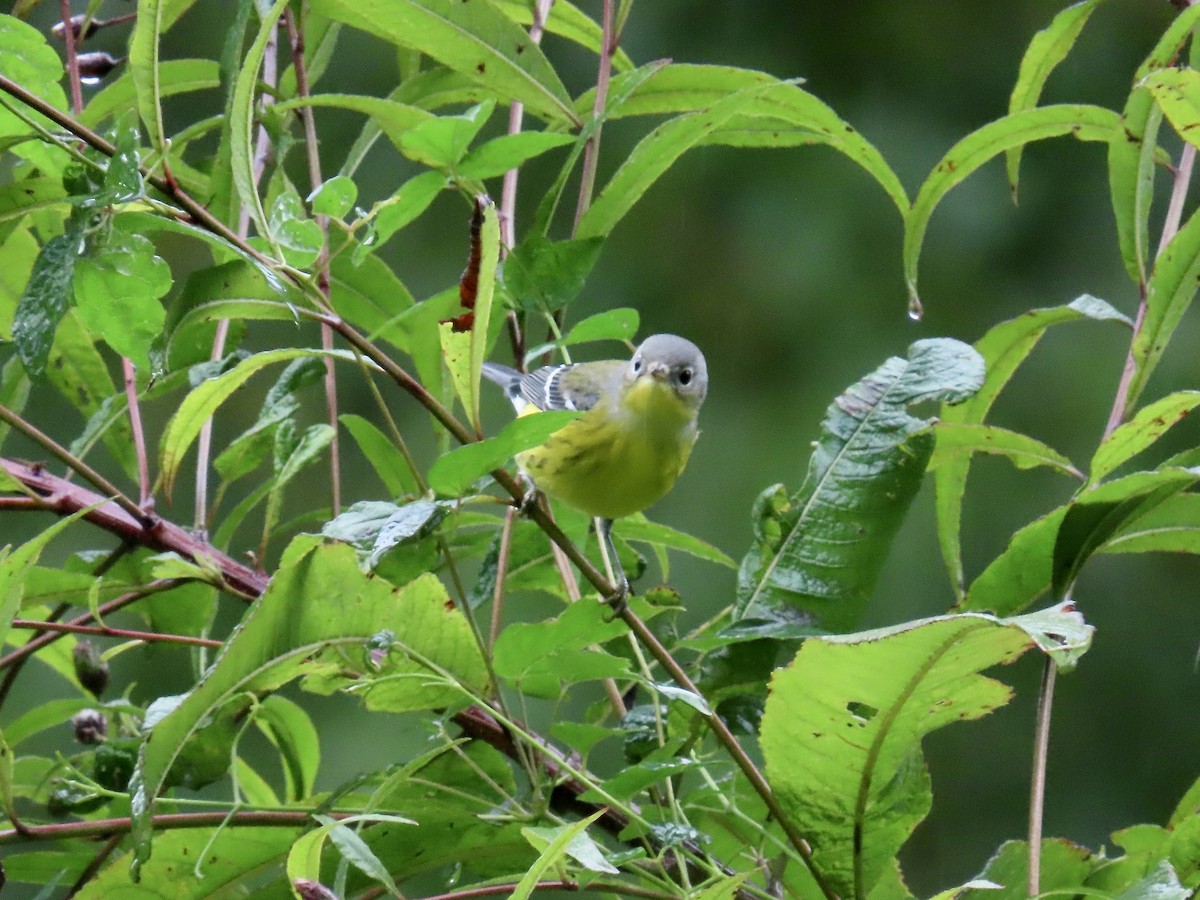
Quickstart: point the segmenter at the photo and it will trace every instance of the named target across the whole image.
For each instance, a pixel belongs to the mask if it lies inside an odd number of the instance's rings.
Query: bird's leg
[[[541,495],[536,485],[531,478],[522,471],[518,471],[517,480],[525,489],[521,498],[515,505],[519,513],[526,516],[538,505]]]
[[[599,538],[599,544],[607,575],[615,589],[612,595],[603,598],[603,602],[612,607],[614,615],[618,616],[625,611],[630,593],[630,585],[621,565],[612,536],[613,519],[595,517],[596,532]]]

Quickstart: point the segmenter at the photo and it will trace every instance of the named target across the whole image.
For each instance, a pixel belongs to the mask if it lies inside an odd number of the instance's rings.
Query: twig
[[[1033,760],[1029,820],[1027,897],[1034,898],[1040,893],[1040,866],[1045,794],[1045,781],[1052,707],[1057,667],[1053,659],[1047,655],[1045,662],[1039,698]]]
[[[223,589],[249,599],[256,597],[266,588],[267,576],[237,561],[178,525],[161,518],[146,523],[117,504],[87,489],[47,472],[43,466],[0,457],[0,467],[40,497],[42,508],[64,517],[93,506],[83,518],[130,543],[159,551],[170,551],[198,564],[218,570],[223,580]]]
[[[84,108],[79,70],[75,30],[72,26],[72,14],[70,6],[70,0],[61,0],[60,5],[61,17],[64,34],[66,65],[69,79],[72,105],[72,109],[75,115],[79,116]]]
[[[1185,144],[1176,170],[1173,186],[1156,256],[1160,256],[1178,231],[1196,157],[1196,148],[1191,144]],[[1140,299],[1129,350],[1102,439],[1107,438],[1121,423],[1127,414],[1128,395],[1132,380],[1137,371],[1137,362],[1134,356],[1134,347],[1141,333],[1147,309],[1146,285],[1141,285]]]
[[[334,431],[330,446],[331,482],[331,503],[333,516],[338,516],[341,507],[340,449],[339,445],[337,383],[333,358],[328,356],[324,359],[325,371],[324,383],[328,422]],[[293,11],[289,6],[283,16],[291,47],[298,97],[311,96],[307,73],[303,29],[298,28]],[[319,153],[319,145],[312,105],[305,105],[298,110],[304,127],[306,155],[311,190],[315,192],[323,182]],[[329,221],[327,216],[317,214],[315,218],[322,235],[321,247],[316,264],[315,273],[318,289],[327,306],[330,298],[329,245]],[[327,324],[321,323],[322,348],[326,350],[333,350],[333,332]]]
[[[37,428],[4,406],[0,404],[0,420],[5,422],[39,445],[57,459],[86,479],[137,520],[148,524],[150,520],[145,510],[135,503],[102,475]]]
[[[122,637],[149,643],[173,643],[206,647],[214,650],[223,646],[221,641],[193,636],[131,630],[105,626],[90,626],[78,624],[16,618],[10,623],[13,628],[61,633],[79,633],[99,636]]]
[[[231,813],[222,812],[171,813],[154,816],[151,821],[153,828],[162,830],[192,828],[207,828],[217,826],[227,822],[233,824],[281,827],[306,827],[312,824],[311,814],[306,811],[239,811]],[[0,846],[14,843],[20,840],[59,840],[109,836],[127,833],[132,829],[132,819],[128,817],[57,823],[27,827],[28,833],[23,835],[14,830],[0,831]],[[340,819],[348,817],[346,813],[327,813],[331,818]]]
[[[611,75],[612,60],[617,48],[617,39],[613,24],[614,0],[604,0],[602,16],[602,44],[599,58],[597,82],[592,114],[596,124],[595,129],[585,145],[579,194],[572,231],[575,233],[591,202],[597,167],[603,117],[607,101]]]
[[[814,864],[811,848],[780,806],[765,778],[718,714],[714,710],[705,716],[714,735],[730,755],[766,806],[769,813],[778,823],[801,858],[809,869],[814,880],[828,900],[838,900],[837,895]],[[627,607],[620,615],[641,643],[679,686],[701,697],[702,695],[683,669],[642,620]]]
[[[139,508],[145,512],[153,508],[153,499],[151,491],[147,453],[136,382],[136,370],[132,361],[126,357],[122,357],[122,365],[124,384],[127,400],[127,407],[134,445],[137,464],[139,491]]]
[[[113,834],[93,857],[80,875],[67,891],[66,897],[69,898],[74,896],[84,888],[99,871],[112,853],[120,844],[124,837],[124,834]]]
[[[185,582],[178,579],[161,579],[149,583],[100,605],[94,615],[89,612],[63,624],[70,626],[85,626],[89,623],[151,595],[169,590]],[[61,638],[65,632],[48,631],[34,638],[0,658],[0,669],[12,668],[39,650]],[[36,623],[41,627],[50,624],[45,621]]]
[[[195,223],[226,240],[244,253],[265,264],[276,268],[278,261],[260,253],[237,235],[199,203],[191,197],[178,185],[141,167],[140,171],[145,179],[158,190],[170,197],[184,209]],[[78,121],[27,90],[7,77],[0,75],[0,89],[43,115],[106,156],[113,157],[116,152],[115,147],[108,141]]]
[[[204,422],[197,440],[195,503],[193,524],[195,529],[206,533],[209,527],[208,488],[213,422],[211,418]],[[253,185],[258,186],[270,155],[271,137],[264,122],[259,122],[251,173]],[[264,50],[261,79],[264,84],[274,87],[277,80],[277,55],[278,30],[274,29],[271,34]],[[209,361],[218,362],[224,355],[230,324],[226,318],[217,321]],[[250,210],[243,202],[239,207],[237,236],[244,241],[249,235]],[[269,90],[262,93],[262,102],[265,107],[273,102],[273,95]]]

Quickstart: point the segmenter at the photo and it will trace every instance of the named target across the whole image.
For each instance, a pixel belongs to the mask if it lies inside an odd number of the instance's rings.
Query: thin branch
[[[597,168],[603,116],[607,102],[611,75],[612,59],[617,49],[617,39],[613,21],[614,0],[604,0],[602,16],[602,43],[598,67],[597,82],[592,114],[596,123],[595,130],[585,145],[579,194],[572,232],[578,231],[579,225],[591,202]]]
[[[267,576],[239,562],[183,528],[165,519],[157,518],[147,524],[142,516],[135,516],[117,504],[89,490],[50,473],[41,465],[0,457],[0,467],[41,497],[41,508],[65,516],[92,507],[83,518],[130,543],[159,551],[170,551],[202,566],[217,569],[223,580],[223,589],[249,599],[256,597],[266,588]]]
[[[153,507],[153,497],[150,484],[148,458],[137,390],[135,365],[128,357],[122,357],[122,369],[127,402],[127,407],[137,463],[139,491],[139,508],[145,512]]]
[[[70,6],[70,0],[61,0],[60,4],[61,18],[64,35],[66,66],[69,78],[73,114],[79,116],[82,112],[84,107],[78,62],[77,43],[77,36],[72,24],[73,17]]]
[[[5,422],[39,445],[57,459],[87,480],[114,501],[133,517],[142,522],[149,522],[146,512],[103,476],[82,460],[75,456],[43,432],[4,406],[0,404],[0,420]]]
[[[173,643],[217,649],[222,646],[222,642],[217,640],[191,636],[123,629],[107,626],[91,626],[79,624],[54,622],[16,618],[11,623],[12,628],[61,633],[79,633],[99,636],[118,637],[142,641],[146,643]]]
[[[790,842],[806,865],[827,900],[838,900],[836,893],[814,864],[810,845],[795,827],[779,804],[769,784],[739,742],[716,712],[709,712],[706,717],[713,734],[728,752],[764,803],[770,814],[783,829]],[[679,686],[701,697],[703,696],[679,664],[638,616],[627,608],[620,615],[637,638]]]
[[[515,219],[519,169],[515,167],[505,172],[503,179],[499,218],[501,234],[501,252],[507,254],[516,244]],[[533,11],[533,17],[529,33],[531,42],[536,46],[541,42],[554,0],[535,0]],[[518,366],[522,365],[524,354],[524,340],[519,316],[516,311],[510,309],[507,318],[511,347]],[[511,135],[519,133],[523,126],[524,104],[515,100],[511,105],[507,133]]]
[[[338,416],[337,383],[333,357],[326,357],[324,382],[328,422],[334,432],[330,447],[332,514],[337,517],[341,508],[341,476]],[[298,27],[291,7],[284,11],[284,21],[291,47],[297,95],[303,99],[311,94],[307,73],[303,27]],[[303,105],[299,111],[304,129],[307,162],[311,191],[315,192],[324,181],[320,165],[319,144],[312,105]],[[315,217],[322,236],[321,248],[316,263],[315,273],[318,289],[328,307],[330,298],[329,247],[329,221],[327,216],[319,215]],[[333,350],[333,331],[326,323],[321,324],[322,347],[326,350]]]
[[[160,579],[149,583],[100,605],[94,614],[86,613],[64,624],[70,626],[86,626],[91,622],[104,617],[146,597],[172,589],[184,583],[178,579]],[[0,669],[11,668],[46,646],[60,639],[66,632],[58,632],[47,629],[44,633],[34,638],[0,658]],[[43,621],[36,623],[42,627],[48,626],[48,622]]]
[[[153,816],[151,822],[153,828],[157,830],[196,828],[210,828],[224,824],[281,827],[307,827],[313,824],[311,813],[304,811],[222,811],[218,812],[172,813]],[[132,828],[132,819],[128,817],[57,823],[27,827],[27,834],[22,835],[14,829],[0,831],[0,846],[19,842],[23,840],[50,841],[108,836],[128,833]],[[347,818],[347,813],[325,813],[335,819]]]
[[[113,834],[93,857],[80,875],[68,890],[66,896],[68,898],[73,897],[83,889],[100,870],[111,854],[120,844],[124,837],[124,834]]]
[[[1033,898],[1040,894],[1040,870],[1043,827],[1046,771],[1053,699],[1057,666],[1053,659],[1046,657],[1039,697],[1034,749],[1029,818],[1027,896]]]
[[[226,240],[244,253],[269,266],[277,267],[279,262],[257,251],[176,184],[161,176],[141,167],[140,172],[150,184],[180,205],[195,223]],[[81,123],[5,76],[0,75],[0,89],[43,115],[106,156],[112,157],[116,152],[115,147],[108,141]]]
[[[1156,257],[1161,255],[1179,229],[1185,200],[1189,188],[1196,155],[1196,148],[1191,144],[1185,144],[1176,170],[1167,212],[1164,222]],[[1127,414],[1128,394],[1133,378],[1137,372],[1138,366],[1134,354],[1134,347],[1142,331],[1147,309],[1146,285],[1141,285],[1139,304],[1129,350],[1102,439],[1108,437],[1124,420]]]
[[[197,440],[196,477],[193,526],[197,531],[208,532],[210,511],[208,505],[209,469],[213,421],[210,417],[204,422]],[[255,153],[252,162],[252,183],[257,187],[266,168],[272,146],[270,134],[265,123],[260,121],[256,135]],[[277,82],[278,28],[271,32],[265,48],[260,78],[264,84],[274,88]],[[230,324],[228,319],[217,321],[209,361],[217,362],[224,357]],[[246,203],[240,203],[237,236],[244,241],[249,235],[250,211]],[[274,102],[271,91],[264,91],[261,98],[264,107]]]

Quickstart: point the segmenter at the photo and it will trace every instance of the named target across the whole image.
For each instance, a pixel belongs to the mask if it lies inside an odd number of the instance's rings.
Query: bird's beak
[[[648,365],[647,371],[650,376],[659,381],[666,380],[670,371],[669,366],[663,363],[653,363]]]

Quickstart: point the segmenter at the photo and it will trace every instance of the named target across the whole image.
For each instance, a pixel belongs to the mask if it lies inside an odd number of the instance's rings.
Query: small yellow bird
[[[707,392],[708,375],[704,356],[694,343],[675,335],[661,334],[646,338],[628,361],[614,360],[548,366],[526,374],[496,363],[484,363],[483,375],[503,388],[520,416],[550,410],[575,410],[587,413],[563,427],[540,445],[517,455],[517,464],[538,489],[595,518],[603,549],[615,571],[617,592],[608,601],[621,610],[630,589],[610,538],[613,519],[647,509],[670,490],[685,467],[698,434],[697,416]]]

